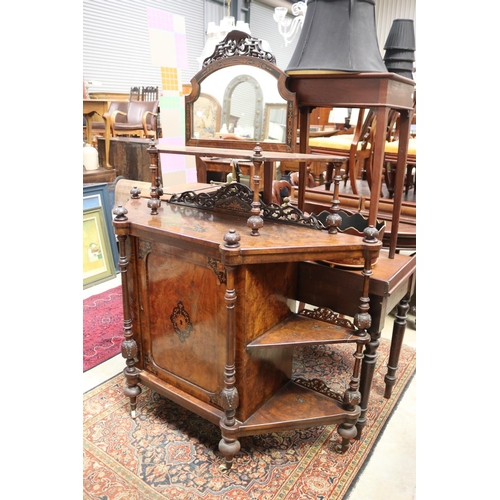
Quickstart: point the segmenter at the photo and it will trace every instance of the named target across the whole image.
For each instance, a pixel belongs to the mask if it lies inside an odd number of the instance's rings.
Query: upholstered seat
[[[312,147],[324,148],[333,149],[339,149],[345,151],[350,151],[351,146],[354,140],[354,134],[345,134],[343,135],[336,135],[328,137],[315,137],[309,139],[309,145]],[[368,149],[370,148],[370,144],[364,145],[362,142],[358,142],[357,146],[357,150]]]
[[[395,141],[389,142],[387,140],[385,147],[385,154],[393,154],[397,155],[399,146],[399,141]],[[407,153],[409,158],[414,157],[416,160],[416,155],[417,145],[416,147],[417,140],[415,136],[415,138],[409,138],[408,151]]]
[[[140,137],[153,137],[156,139],[157,113],[158,109],[158,100],[154,101],[129,101],[127,112],[117,110],[108,116],[110,126],[111,136],[116,137],[120,135],[137,135]]]
[[[107,113],[109,115],[113,114],[116,110],[126,113],[128,109],[128,101],[111,101]],[[100,122],[94,121],[93,120],[92,127],[93,134],[104,135],[105,127],[105,121]],[[118,115],[116,119],[117,122],[125,122],[125,117],[122,115]]]

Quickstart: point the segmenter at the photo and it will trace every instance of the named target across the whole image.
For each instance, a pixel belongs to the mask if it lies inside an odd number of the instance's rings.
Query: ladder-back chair
[[[141,94],[140,87],[136,86],[137,87],[131,87],[129,95],[129,101],[134,101],[132,100],[139,101],[141,98]]]
[[[145,86],[147,87],[142,87],[141,94],[141,100],[144,101],[154,101],[158,100],[158,86],[155,87],[151,86]]]

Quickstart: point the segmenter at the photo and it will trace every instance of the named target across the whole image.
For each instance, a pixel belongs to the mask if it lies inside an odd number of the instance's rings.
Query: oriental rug
[[[83,301],[83,370],[84,372],[92,368],[118,354],[121,350],[121,344],[124,339],[123,334],[123,314],[122,295],[121,284],[120,286],[90,297]]]
[[[397,374],[398,378],[390,400],[384,399],[384,378],[390,342],[381,338],[366,425],[360,440],[355,440],[344,456],[334,452],[334,443],[340,440],[334,425],[240,438],[241,449],[234,459],[233,467],[227,474],[218,469],[224,460],[218,449],[220,434],[219,428],[145,387],[138,398],[138,416],[134,421],[129,414],[129,400],[122,393],[124,382],[122,373],[84,395],[83,462],[84,500],[240,500],[253,499],[276,500],[340,500],[345,496],[368,456],[397,402],[415,371],[416,351],[410,347],[403,345]],[[333,382],[343,373],[347,384],[352,364],[352,345],[324,345],[297,348],[294,365],[294,375],[310,378],[321,378],[335,390],[341,390]],[[335,373],[330,377],[333,365]]]

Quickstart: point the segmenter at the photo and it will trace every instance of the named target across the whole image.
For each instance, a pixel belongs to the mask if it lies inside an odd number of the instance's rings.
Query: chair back
[[[131,101],[136,100],[136,101],[140,100],[140,87],[136,86],[138,87],[131,87],[129,97],[129,101]]]
[[[127,113],[129,103],[126,101],[111,101],[108,110],[109,115],[113,114],[117,110],[122,112]],[[123,123],[127,121],[127,117],[123,115],[119,114],[117,114],[116,119],[115,118],[116,123]]]
[[[129,125],[136,124],[140,127],[142,126],[142,119],[145,112],[149,111],[153,113],[157,113],[159,101],[157,100],[155,101],[130,101],[128,104],[128,109],[127,122]],[[152,115],[148,115],[147,120],[148,129],[152,130],[156,130],[157,122],[157,118]]]
[[[151,86],[145,86],[147,87],[142,87],[141,96],[142,101],[153,101],[158,100],[158,86],[155,87]]]

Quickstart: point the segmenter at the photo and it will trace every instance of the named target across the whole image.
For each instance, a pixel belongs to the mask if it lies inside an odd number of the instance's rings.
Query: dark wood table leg
[[[356,439],[360,439],[362,431],[366,424],[366,416],[371,388],[375,369],[377,355],[376,351],[380,343],[381,330],[379,328],[378,331],[369,330],[371,339],[365,348],[360,380],[360,385],[361,399],[360,404],[361,412],[358,421],[356,425],[357,431]]]
[[[409,306],[410,294],[407,294],[398,304],[396,318],[394,322],[392,336],[389,359],[388,361],[387,372],[384,379],[385,383],[385,389],[384,398],[389,399],[392,393],[392,389],[397,379],[395,375],[398,367],[398,363],[400,355],[407,323],[407,317]]]
[[[197,174],[197,182],[200,183],[207,183],[207,166],[203,159],[196,155],[195,159]]]

